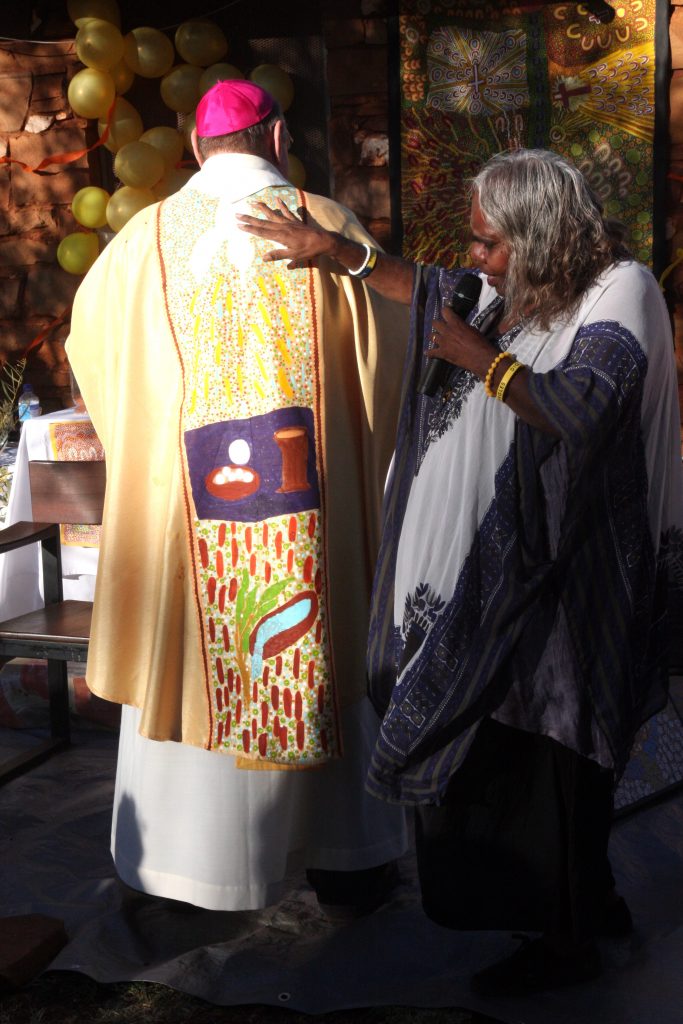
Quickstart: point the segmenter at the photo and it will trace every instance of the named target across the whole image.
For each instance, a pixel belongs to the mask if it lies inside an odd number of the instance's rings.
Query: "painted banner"
[[[467,265],[469,202],[467,182],[491,155],[514,147],[547,148],[573,160],[586,175],[609,216],[625,223],[633,255],[650,266],[653,261],[653,203],[655,172],[655,57],[657,0],[628,0],[614,5],[614,20],[601,25],[584,5],[575,3],[521,4],[451,0],[399,0],[401,197],[404,255],[421,262],[449,266]]]

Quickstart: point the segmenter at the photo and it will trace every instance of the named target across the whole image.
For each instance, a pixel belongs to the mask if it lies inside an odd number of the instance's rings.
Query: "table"
[[[103,458],[101,446],[94,436],[89,415],[74,409],[66,409],[25,421],[20,435],[9,499],[5,515],[5,526],[32,518],[28,465],[30,460],[47,460],[71,458],[96,460]],[[34,610],[43,604],[40,565],[40,545],[36,544],[0,556],[0,606],[2,618],[9,618]],[[62,548],[63,585],[65,599],[89,600],[93,598],[99,550],[96,544],[96,535],[88,527],[85,544],[77,544],[77,533],[72,532],[64,538]]]
[[[17,444],[13,442],[7,442],[0,452],[0,526],[4,524],[7,510],[7,504],[17,456]]]
[[[15,459],[9,499],[5,512],[4,526],[32,518],[29,478],[29,460],[98,460],[103,458],[103,452],[87,413],[71,408],[28,420],[23,424]],[[24,728],[44,725],[47,708],[47,681],[44,663],[13,659],[0,672],[0,727]],[[40,544],[36,543],[0,556],[0,616],[5,619],[26,613],[43,605]],[[63,527],[62,560],[64,598],[77,600],[93,600],[98,559],[99,527]],[[69,664],[69,679],[73,708],[82,717],[110,726],[118,725],[120,709],[90,694],[83,679],[83,665]]]

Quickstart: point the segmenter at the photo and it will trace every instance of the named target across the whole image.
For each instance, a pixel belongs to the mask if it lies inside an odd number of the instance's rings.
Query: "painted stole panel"
[[[201,621],[211,722],[211,748],[255,760],[280,764],[315,765],[339,754],[335,696],[328,646],[325,557],[324,502],[325,469],[322,449],[318,320],[310,269],[293,271],[253,257],[271,246],[234,229],[231,214],[221,216],[217,201],[188,190],[162,204],[159,220],[159,244],[168,313],[184,377],[179,436],[194,566],[197,608]],[[271,204],[276,194],[295,209],[303,200],[294,188],[262,190],[258,197]]]

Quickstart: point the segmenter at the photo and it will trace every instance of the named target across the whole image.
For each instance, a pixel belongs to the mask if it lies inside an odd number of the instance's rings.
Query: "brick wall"
[[[343,6],[333,0],[323,3],[323,30],[327,56],[327,81],[330,107],[329,142],[332,173],[332,195],[340,202],[352,209],[380,244],[391,250],[391,227],[388,122],[388,81],[387,16],[389,4],[384,0],[352,0]]]

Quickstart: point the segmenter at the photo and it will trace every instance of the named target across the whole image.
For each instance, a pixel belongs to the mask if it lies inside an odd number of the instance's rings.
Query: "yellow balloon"
[[[286,111],[291,104],[294,93],[294,86],[291,78],[288,73],[278,66],[271,64],[262,64],[251,70],[250,79],[271,94],[278,102],[282,111]]]
[[[199,82],[202,72],[201,68],[188,64],[180,64],[173,68],[162,80],[160,86],[161,97],[163,101],[171,110],[181,113],[190,113],[194,110],[200,97],[199,90]]]
[[[287,177],[292,184],[299,188],[303,188],[306,178],[306,172],[304,166],[298,157],[291,153],[288,153],[288,172]]]
[[[227,63],[217,63],[210,66],[202,73],[199,84],[200,95],[203,95],[219,81],[224,81],[234,79],[243,79],[244,75],[238,68],[231,64]]]
[[[155,78],[163,76],[172,67],[174,58],[174,50],[173,45],[166,35],[157,29],[149,27],[139,27],[129,32],[124,38],[124,59],[134,73],[146,78]]]
[[[75,40],[76,52],[81,62],[87,66],[102,71],[110,71],[123,57],[123,38],[118,28],[109,22],[101,19],[90,19],[77,32]]]
[[[148,144],[161,153],[167,169],[174,167],[181,160],[184,149],[184,142],[183,135],[176,129],[164,126],[158,126],[145,131],[140,137],[140,142]]]
[[[75,232],[62,239],[57,250],[57,261],[62,268],[69,273],[79,275],[85,274],[95,261],[99,253],[99,241],[96,234],[90,233]]]
[[[115,153],[124,145],[132,141],[139,139],[143,131],[143,124],[142,119],[135,107],[122,97],[117,97],[110,124],[110,129],[108,137],[104,145],[110,152]],[[106,127],[106,118],[98,120],[98,135],[102,136]]]
[[[181,24],[178,28],[175,35],[175,47],[181,58],[188,64],[205,67],[218,61],[227,53],[228,45],[225,35],[220,27],[213,22],[201,20],[190,20]]]
[[[77,222],[84,226],[95,229],[103,227],[107,224],[106,213],[106,208],[110,195],[105,189],[95,186],[88,186],[79,190],[74,196],[72,202],[72,213]]]
[[[128,91],[132,84],[135,78],[135,73],[122,58],[110,71],[111,76],[114,82],[116,94],[120,95]]]
[[[138,212],[156,201],[154,195],[149,188],[134,188],[127,186],[123,186],[112,195],[107,205],[107,221],[113,231],[117,232]]]
[[[194,157],[194,152],[192,147],[191,136],[192,132],[196,127],[196,118],[194,110],[193,112],[186,115],[183,120],[182,129],[185,149]]]
[[[169,196],[176,192],[186,184],[190,179],[197,172],[197,168],[171,168],[152,189],[156,199],[160,200]]]
[[[105,116],[115,98],[115,89],[113,80],[108,73],[92,68],[86,68],[76,73],[68,87],[68,101],[75,114],[87,118],[92,118]]]
[[[149,188],[161,179],[167,168],[163,157],[159,150],[144,142],[134,141],[123,146],[117,153],[114,160],[114,173],[124,184],[134,188]]]
[[[67,5],[68,14],[71,19],[79,28],[90,19],[97,18],[111,23],[120,28],[121,21],[118,5],[115,0],[68,0]]]

